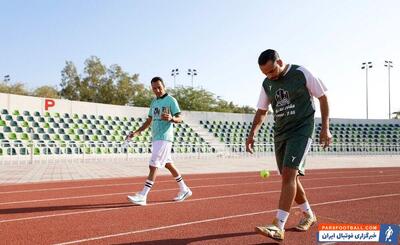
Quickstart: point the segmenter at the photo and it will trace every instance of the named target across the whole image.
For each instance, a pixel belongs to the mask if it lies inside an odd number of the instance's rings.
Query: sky
[[[119,64],[126,72],[139,74],[140,82],[147,84],[153,76],[162,76],[170,88],[174,85],[171,70],[177,67],[181,72],[176,78],[176,85],[191,86],[191,77],[186,74],[187,69],[198,69],[198,74],[194,79],[194,86],[204,88],[225,99],[239,105],[248,105],[255,108],[264,77],[257,64],[258,54],[269,48],[277,50],[284,62],[304,66],[321,79],[329,90],[329,97],[332,118],[366,118],[366,72],[360,68],[362,62],[371,61],[374,67],[368,72],[369,96],[369,118],[388,118],[388,70],[384,66],[385,59],[393,61],[391,72],[391,99],[392,111],[400,111],[400,28],[400,0],[337,0],[281,1],[259,0],[153,0],[133,1],[55,0],[42,1],[0,0],[0,79],[9,74],[12,82],[24,82],[29,89],[44,85],[59,86],[61,79],[61,73],[66,61],[72,61],[82,74],[85,60],[94,54],[106,65]]]

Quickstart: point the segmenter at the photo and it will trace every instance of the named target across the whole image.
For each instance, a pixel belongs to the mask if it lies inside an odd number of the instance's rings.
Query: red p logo
[[[45,110],[47,111],[49,107],[53,107],[55,105],[55,101],[51,99],[45,99]]]

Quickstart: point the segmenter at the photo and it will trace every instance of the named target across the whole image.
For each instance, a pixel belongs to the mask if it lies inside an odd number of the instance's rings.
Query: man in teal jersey
[[[192,194],[191,190],[185,184],[179,172],[173,164],[171,156],[172,143],[174,139],[173,130],[173,124],[182,122],[181,112],[178,104],[175,98],[167,94],[165,90],[165,86],[161,77],[154,77],[151,81],[152,90],[156,96],[151,103],[147,119],[141,127],[135,131],[128,134],[127,139],[137,136],[151,125],[152,137],[152,155],[149,164],[149,174],[142,191],[132,196],[128,196],[128,200],[135,204],[143,206],[147,204],[147,196],[151,189],[155,181],[158,168],[167,168],[175,178],[180,188],[178,195],[173,199],[176,201],[182,201],[191,196]]]
[[[279,171],[282,177],[282,185],[278,210],[276,217],[270,225],[256,227],[256,232],[277,240],[284,240],[284,229],[293,201],[298,204],[304,215],[295,229],[302,231],[306,231],[317,221],[316,216],[311,209],[304,190],[298,176],[304,176],[305,172],[304,166],[306,154],[310,149],[314,127],[314,115],[315,111],[313,97],[319,98],[322,124],[320,136],[320,142],[325,148],[331,143],[332,137],[329,128],[329,108],[326,94],[327,90],[323,83],[305,68],[297,65],[285,64],[279,57],[278,53],[274,50],[269,49],[261,53],[258,60],[259,67],[266,76],[262,86],[258,104],[258,109],[254,118],[252,127],[246,141],[246,150],[253,154],[254,138],[261,125],[266,117],[269,105],[272,106],[274,117],[274,131],[275,155]]]

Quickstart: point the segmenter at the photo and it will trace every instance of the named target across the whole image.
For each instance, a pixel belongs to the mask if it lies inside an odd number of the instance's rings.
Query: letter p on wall
[[[50,107],[54,107],[55,105],[55,101],[51,99],[45,99],[45,110],[47,111]]]

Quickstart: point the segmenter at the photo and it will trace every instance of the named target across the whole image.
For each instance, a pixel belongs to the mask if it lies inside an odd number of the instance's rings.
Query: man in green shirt
[[[159,77],[154,77],[151,81],[152,90],[156,96],[151,103],[147,119],[141,127],[128,135],[127,139],[137,136],[151,125],[152,137],[152,155],[149,164],[149,174],[142,191],[132,196],[128,196],[128,200],[137,205],[147,205],[147,196],[153,186],[158,168],[167,168],[175,178],[180,188],[180,191],[174,199],[176,201],[182,201],[191,196],[192,194],[191,190],[185,184],[179,172],[173,164],[171,156],[172,142],[174,141],[173,128],[173,123],[182,123],[182,118],[180,109],[176,99],[166,93],[163,80]]]
[[[306,231],[318,220],[310,207],[303,187],[298,176],[304,176],[305,172],[304,166],[306,154],[310,149],[314,127],[314,116],[315,110],[313,97],[317,97],[320,103],[322,126],[320,137],[320,142],[325,149],[331,142],[332,136],[329,130],[329,108],[326,94],[327,90],[323,83],[304,67],[291,64],[285,64],[279,57],[278,53],[274,50],[269,49],[261,53],[258,60],[259,67],[266,77],[263,82],[259,98],[258,107],[251,130],[246,141],[246,150],[253,154],[254,138],[261,125],[266,117],[269,105],[272,106],[274,117],[274,131],[275,155],[279,171],[282,177],[282,185],[278,211],[276,217],[270,225],[256,227],[256,232],[277,240],[284,240],[284,227],[290,212],[291,206],[294,200],[303,212],[304,216],[296,228],[301,231]]]

